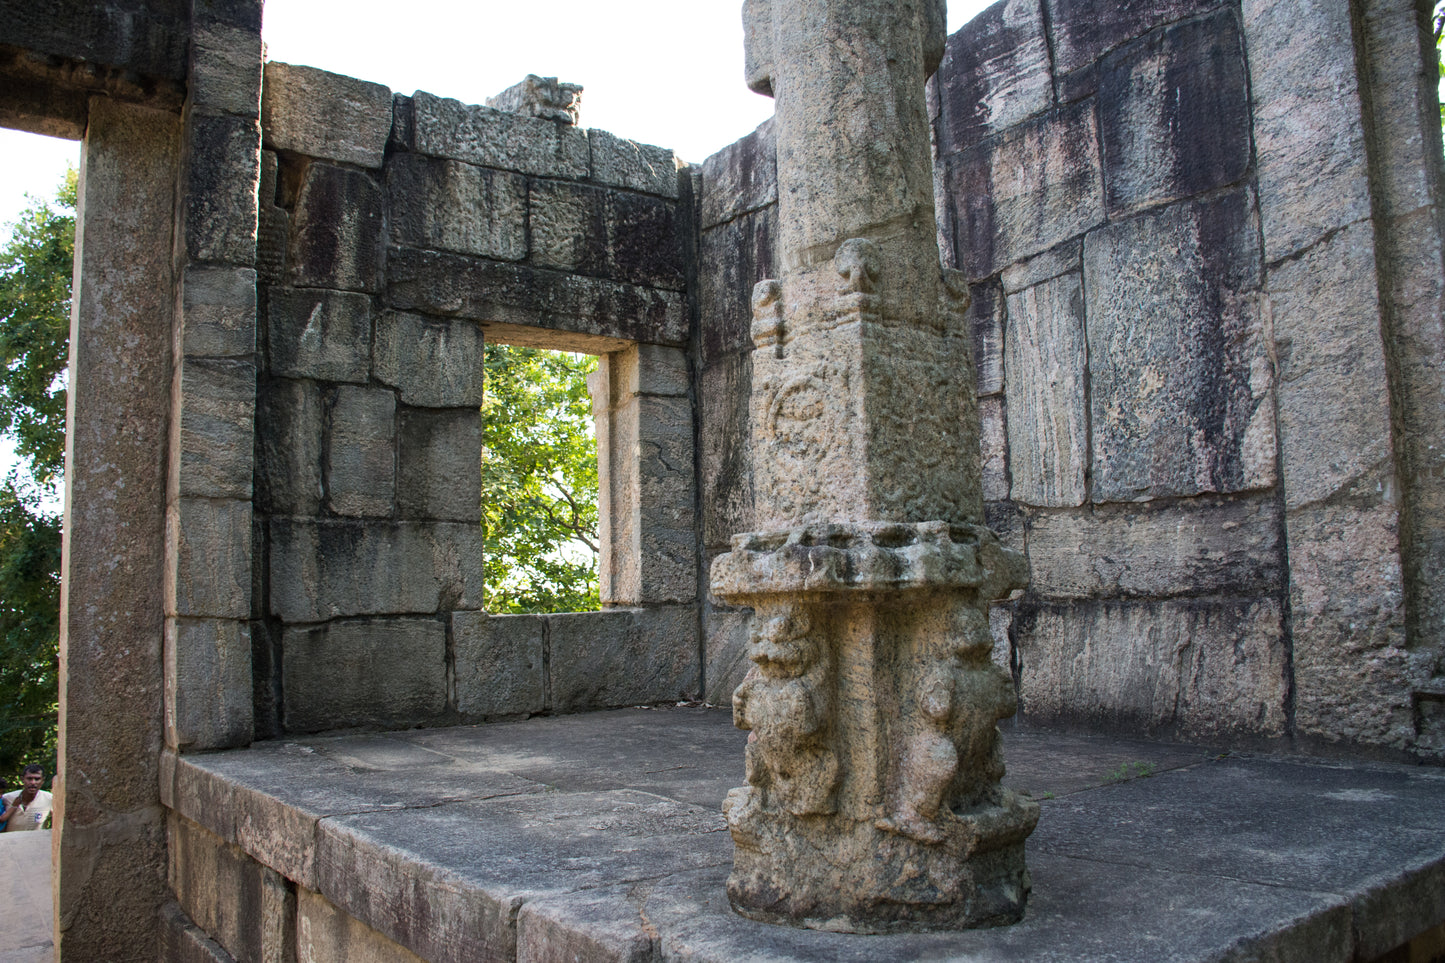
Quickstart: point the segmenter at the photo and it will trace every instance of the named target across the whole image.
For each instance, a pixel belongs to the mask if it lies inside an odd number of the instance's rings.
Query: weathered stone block
[[[481,416],[477,408],[434,410],[403,408],[400,413],[397,491],[397,503],[401,517],[409,519],[442,519],[471,522],[480,518],[480,471],[482,440]]]
[[[742,682],[752,664],[747,655],[747,647],[752,621],[752,611],[708,602],[703,607],[703,620],[706,690],[703,700],[714,705],[730,705],[733,693]]]
[[[328,507],[338,515],[391,517],[396,487],[396,396],[391,390],[344,385],[336,389],[328,407],[324,479]]]
[[[292,229],[287,258],[289,281],[296,286],[328,288],[375,293],[381,289],[384,244],[382,191],[370,176],[362,172],[319,162],[307,165],[291,220]]]
[[[705,368],[700,377],[699,429],[701,502],[704,545],[723,548],[732,534],[754,530],[752,473],[749,455],[749,401],[751,386],[751,359],[745,355],[735,355]]]
[[[213,940],[192,923],[176,903],[172,902],[161,908],[157,937],[160,958],[177,963],[234,963],[233,958]]]
[[[429,614],[444,609],[481,607],[483,540],[480,525],[442,522],[318,521],[271,519],[269,531],[272,614],[289,623],[317,622],[338,617],[385,614]]]
[[[575,126],[579,122],[580,104],[583,87],[577,84],[562,82],[556,77],[542,77],[529,73],[523,80],[486,99],[486,106]]]
[[[1084,295],[1088,324],[1094,500],[1098,502],[1266,488],[1276,481],[1273,379],[1258,302],[1260,255],[1251,194],[1241,191],[1205,202],[1180,203],[1155,214],[1113,224],[1086,237],[1084,248]]]
[[[374,169],[382,165],[384,147],[391,128],[391,94],[387,87],[314,68],[272,61],[265,64],[261,114],[267,147]]]
[[[250,268],[213,267],[186,265],[183,278],[180,353],[189,357],[253,357],[256,345],[257,301],[257,272]]]
[[[256,371],[253,361],[187,358],[181,361],[172,421],[172,470],[177,472],[177,491],[183,496],[250,498],[252,486],[256,387]]]
[[[972,351],[975,370],[975,392],[982,397],[1004,391],[1004,334],[1006,303],[1003,290],[997,281],[987,281],[971,286],[971,300],[967,315],[973,335]]]
[[[707,158],[701,165],[701,189],[699,193],[699,228],[705,231],[719,224],[775,203],[777,199],[776,146],[771,118],[762,124],[752,133]]]
[[[1106,58],[1101,65],[1098,99],[1107,204],[1111,215],[1127,213],[1151,205],[1203,193],[1236,182],[1245,175],[1251,160],[1250,113],[1244,52],[1234,10],[1225,9],[1213,16],[1183,23],[1150,36]]]
[[[348,914],[338,909],[325,898],[309,890],[300,889],[297,900],[297,963],[425,963],[420,957]]]
[[[481,168],[467,164],[409,153],[394,154],[386,164],[391,243],[422,248],[447,250],[511,261],[520,260],[527,255],[527,181],[519,175]]]
[[[1400,563],[1399,522],[1396,506],[1388,503],[1365,504],[1362,497],[1355,504],[1313,505],[1290,510],[1287,519],[1295,695],[1296,732],[1328,741],[1406,748],[1416,736],[1410,684],[1430,671],[1414,665],[1406,648],[1403,574]]]
[[[268,285],[280,285],[284,282],[286,253],[289,236],[289,214],[277,201],[278,159],[273,151],[262,151],[261,175],[258,194],[259,202],[258,230],[256,252],[256,267],[259,278]]]
[[[1197,735],[1249,732],[1270,737],[1285,733],[1288,662],[1280,606],[1274,599],[1244,600],[1219,598],[1139,603],[1072,603],[1066,606],[1019,606],[1012,635],[1023,662],[1021,705],[1027,717],[1037,721],[1072,718]]]
[[[458,711],[469,717],[488,717],[536,713],[546,709],[544,681],[544,636],[546,617],[538,615],[489,615],[483,612],[454,612],[452,616],[452,634],[456,657],[456,699]]]
[[[252,117],[257,117],[260,106],[263,47],[259,30],[216,22],[202,16],[192,25],[192,42],[187,89],[191,104],[207,109]]]
[[[683,164],[671,150],[628,140],[599,129],[592,129],[587,132],[590,148],[592,180],[600,184],[624,188],[670,198],[678,198],[678,170]]]
[[[1105,213],[1093,102],[1065,106],[1010,130],[998,138],[955,156],[948,163],[947,184],[948,206],[955,224],[959,268],[972,280],[984,279],[1010,264],[1064,242],[1103,222]]]
[[[283,686],[286,730],[304,732],[356,726],[404,727],[436,719],[445,710],[447,693],[446,668],[446,635],[444,623],[435,619],[395,618],[360,621],[338,621],[315,627],[286,630],[283,637]]]
[[[1010,490],[1007,463],[1008,448],[1004,398],[996,396],[980,399],[978,408],[980,417],[981,463],[983,498],[992,501],[1009,498]]]
[[[617,963],[644,963],[657,958],[660,940],[655,929],[650,932],[640,915],[605,891],[586,890],[527,900],[517,915],[517,963],[542,963],[549,960],[587,960]]]
[[[315,289],[277,288],[268,291],[266,342],[269,350],[270,374],[275,376],[358,383],[366,383],[369,374],[372,315],[372,299],[365,294]]]
[[[1362,114],[1349,6],[1336,3],[1299,4],[1288,0],[1244,0],[1241,9],[1248,52],[1260,210],[1266,259],[1273,262],[1301,250],[1333,230],[1369,217],[1371,208]]]
[[[168,616],[186,616],[246,620],[250,612],[251,502],[238,500],[182,498],[167,508],[166,527],[167,564],[165,583],[165,611]]]
[[[319,388],[310,381],[278,380],[265,382],[258,396],[257,427],[257,502],[265,514],[318,515],[323,493],[321,473],[324,409]]]
[[[210,750],[248,745],[253,740],[252,644],[247,622],[233,620],[167,618],[164,645],[166,698],[165,713],[167,745],[182,751]]]
[[[587,132],[575,127],[482,106],[470,105],[418,91],[411,99],[405,134],[408,147],[417,152],[520,173],[579,180],[588,177],[590,165]]]
[[[548,616],[553,711],[564,712],[689,699],[697,696],[699,664],[697,606],[686,605],[613,610]]]
[[[185,134],[187,142],[182,183],[185,249],[191,260],[249,266],[255,261],[258,211],[257,190],[260,174],[261,133],[257,119],[232,115],[212,115],[192,110],[186,117]]]
[[[702,233],[699,244],[698,267],[699,305],[703,364],[711,364],[726,355],[751,350],[751,291],[758,281],[777,276],[778,265],[775,238],[777,227],[777,207],[770,206]]]
[[[1084,309],[1080,274],[1066,274],[1009,296],[1005,357],[1008,446],[1012,477],[1012,498],[1025,504],[1056,507],[1077,506],[1085,501],[1088,454],[1088,431],[1085,385],[1086,350]]]
[[[936,149],[942,156],[969,149],[984,137],[1006,129],[1052,106],[1053,84],[1040,0],[1008,0],[988,7],[950,37],[936,82],[941,110]]]
[[[673,397],[686,397],[689,389],[689,367],[685,351],[672,347],[648,344],[637,344],[623,352],[627,359],[620,366],[623,377],[617,388],[623,395],[640,394]]]
[[[662,199],[556,181],[532,181],[529,190],[529,213],[530,261],[536,265],[673,290],[684,288],[683,245],[676,204]]]
[[[481,406],[484,399],[483,355],[484,337],[480,326],[471,322],[429,318],[401,312],[386,312],[377,321],[374,372],[378,380],[399,390],[401,400],[408,405],[431,407]]]
[[[697,554],[695,524],[694,451],[691,404],[688,398],[640,395],[637,401],[638,510],[641,520],[635,549],[640,557],[638,590],[634,598],[642,602],[689,602],[697,598]]]
[[[1088,0],[1043,0],[1047,7],[1056,71],[1061,76],[1092,63],[1108,51],[1159,26],[1201,13],[1216,5],[1220,0],[1125,0],[1102,7]]]
[[[452,254],[404,249],[393,249],[388,266],[390,303],[396,308],[526,328],[541,328],[589,337],[680,345],[687,343],[688,327],[685,300],[679,293]]]
[[[1392,453],[1388,382],[1379,318],[1376,258],[1373,231],[1368,224],[1353,225],[1299,257],[1277,265],[1268,272],[1268,295],[1279,373],[1279,419],[1281,472],[1286,503],[1291,509],[1326,499],[1334,493],[1362,484],[1372,487],[1377,466],[1390,464]]]
[[[1029,259],[1012,264],[1003,270],[1000,277],[1003,290],[1006,294],[1015,294],[1025,289],[1068,273],[1082,271],[1082,241],[1072,240]]]
[[[281,958],[267,954],[283,950],[277,946],[267,946],[267,909],[275,909],[266,898],[267,876],[279,878],[278,874],[257,862],[242,851],[185,817],[171,813],[168,820],[169,882],[179,904],[186,914],[228,954],[227,959],[260,961]]]
[[[1286,576],[1278,504],[1272,497],[1242,501],[1203,499],[1170,503],[1165,506],[1098,507],[1087,514],[1038,512],[1029,520],[1030,593],[1047,598],[1068,598],[1221,594],[1264,595],[1276,593]]]

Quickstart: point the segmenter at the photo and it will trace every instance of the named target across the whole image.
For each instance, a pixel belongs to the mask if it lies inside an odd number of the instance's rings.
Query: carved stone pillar
[[[1038,819],[1038,805],[999,786],[1003,770],[996,723],[1016,710],[1011,681],[989,658],[988,601],[1026,582],[1026,563],[983,526],[976,408],[963,278],[939,267],[924,83],[942,56],[944,13],[942,0],[751,0],[745,5],[749,85],[776,98],[782,276],[754,287],[752,429],[758,532],[739,534],[710,570],[713,595],[756,610],[749,654],[755,665],[734,697],[735,722],[749,731],[746,785],[730,792],[724,808],[737,850],[728,893],[737,911],[757,919],[857,932],[995,925],[1020,919],[1029,888],[1022,845]]]

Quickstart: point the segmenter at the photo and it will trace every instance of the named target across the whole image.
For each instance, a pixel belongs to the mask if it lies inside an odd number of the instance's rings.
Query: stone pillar
[[[154,960],[157,915],[166,891],[166,847],[158,768],[163,743],[162,592],[165,551],[166,446],[173,304],[172,215],[179,147],[179,123],[176,115],[93,97],[82,151],[70,344],[60,643],[59,767],[55,834],[56,956],[79,960]]]
[[[1020,919],[1029,888],[1022,843],[1038,820],[1038,805],[1005,789],[996,723],[1016,709],[1011,680],[990,658],[988,602],[1023,584],[1027,566],[983,527],[977,414],[965,311],[969,293],[959,273],[939,267],[924,83],[942,56],[944,11],[939,0],[751,0],[745,7],[749,86],[775,96],[782,276],[753,289],[751,426],[759,532],[739,534],[710,570],[713,595],[755,609],[748,656],[755,664],[734,696],[735,723],[748,730],[747,785],[732,791],[723,805],[737,849],[728,895],[736,910],[755,919],[858,932],[995,925]]]

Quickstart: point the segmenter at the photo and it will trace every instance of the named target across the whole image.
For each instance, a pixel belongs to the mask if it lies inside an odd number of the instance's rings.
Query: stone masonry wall
[[[378,85],[303,67],[271,62],[265,67],[259,267],[261,278],[253,631],[257,735],[357,726],[409,726],[692,697],[698,684],[692,432],[685,345],[689,334],[683,237],[688,227],[673,153],[560,122],[420,94],[401,97]],[[684,588],[667,592],[645,577],[604,595],[609,611],[546,617],[488,617],[482,610],[483,532],[479,521],[483,347],[485,339],[605,354],[604,368],[629,393],[599,411],[599,437],[630,430],[628,449],[603,459],[603,478],[636,475],[609,514],[624,559],[673,528],[687,576]]]
[[[1030,589],[995,610],[996,656],[1014,671],[1025,716],[1040,721],[1079,719],[1136,730],[1197,736],[1289,737],[1436,754],[1441,742],[1437,589],[1439,493],[1436,356],[1440,315],[1439,142],[1426,5],[1402,0],[1287,2],[1194,0],[1112,5],[1083,0],[1002,0],[954,35],[930,90],[943,259],[969,276],[989,524],[1031,560]],[[750,286],[772,272],[776,189],[768,125],[704,162],[699,189],[701,444],[705,541],[709,560],[752,521],[747,444]],[[742,676],[747,613],[709,604],[706,635],[708,699],[723,703]]]

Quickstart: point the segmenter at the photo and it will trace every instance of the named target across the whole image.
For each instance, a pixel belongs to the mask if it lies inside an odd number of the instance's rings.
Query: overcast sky
[[[380,83],[401,94],[422,90],[476,104],[532,73],[583,84],[581,124],[672,149],[695,163],[747,133],[772,113],[771,100],[748,92],[742,80],[741,0],[547,0],[540,2],[476,0],[266,0],[263,34],[269,59],[314,66]],[[67,164],[78,162],[78,144],[0,130],[0,224],[10,224],[25,205],[24,194],[50,198]],[[950,33],[987,5],[987,0],[952,0],[949,11]]]

